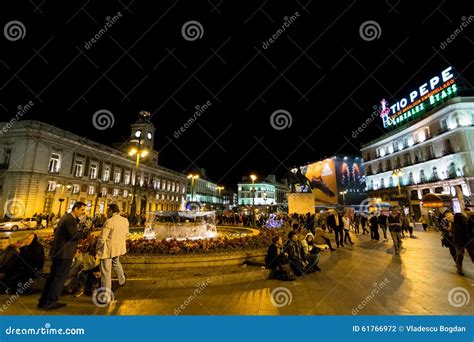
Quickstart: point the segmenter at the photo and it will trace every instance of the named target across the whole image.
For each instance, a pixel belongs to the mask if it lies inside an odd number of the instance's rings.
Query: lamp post
[[[194,187],[195,183],[195,179],[198,179],[199,177],[199,175],[195,174],[190,174],[186,177],[189,179],[191,179],[191,201],[194,202],[194,194],[195,190]]]
[[[136,210],[137,204],[136,197],[138,178],[138,174],[140,163],[140,158],[144,158],[148,155],[149,151],[145,149],[141,149],[141,145],[140,147],[142,141],[141,136],[141,131],[137,131],[137,135],[140,132],[138,138],[141,138],[138,140],[137,147],[130,148],[129,154],[130,156],[134,156],[136,157],[135,166],[135,176],[134,178],[135,180],[133,188],[132,199],[131,210],[130,217],[132,221],[135,219],[136,215]]]
[[[217,186],[217,188],[216,188],[218,191],[219,197],[221,201],[221,204],[223,204],[222,198],[221,195],[221,191],[225,188],[222,186]]]
[[[257,176],[253,174],[249,176],[251,177],[252,183],[252,191],[251,189],[252,195],[252,215],[253,227],[257,226],[256,225],[256,221],[255,206],[255,181],[257,178]]]
[[[67,185],[59,183],[57,183],[56,187],[61,187],[61,197],[58,199],[60,203],[58,212],[58,216],[59,218],[61,217],[61,213],[62,203],[63,203],[65,199],[63,198],[64,192],[64,187],[65,187],[69,190],[71,187],[71,185]]]
[[[391,173],[392,178],[397,178],[397,182],[398,190],[399,197],[402,197],[401,192],[400,177],[404,176],[403,175],[403,173],[402,169],[395,169],[394,171],[393,169],[392,175]]]
[[[343,197],[343,204],[345,207],[346,203],[345,197],[348,192],[347,190],[343,190],[345,191],[341,191],[340,193]]]

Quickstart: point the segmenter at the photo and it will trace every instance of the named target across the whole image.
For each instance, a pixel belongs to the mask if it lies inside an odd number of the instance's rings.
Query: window
[[[175,182],[172,182],[172,184],[171,191],[174,192],[175,192],[176,186]]]
[[[409,147],[408,137],[404,137],[403,140],[403,147],[405,148]]]
[[[113,195],[114,197],[118,197],[119,195],[119,189],[113,189]]]
[[[415,183],[414,180],[413,172],[409,172],[408,183],[409,185],[413,185]]]
[[[166,186],[166,180],[163,179],[162,181],[162,185],[161,189],[164,190],[165,190]]]
[[[95,191],[95,187],[91,185],[92,186],[88,186],[87,194],[90,195],[94,195]]]
[[[420,181],[421,183],[425,183],[426,182],[426,178],[424,170],[421,170],[420,173]]]
[[[93,179],[97,179],[97,164],[92,163],[90,167],[90,179],[95,180]]]
[[[433,159],[434,157],[434,152],[433,147],[432,145],[428,145],[427,147],[426,145],[426,157],[429,161],[429,159]]]
[[[102,187],[101,192],[101,196],[107,196],[107,187]]]
[[[430,180],[435,181],[439,180],[437,168],[435,165],[432,170],[432,179]]]
[[[170,191],[171,187],[171,182],[169,181],[167,181],[167,191]]]
[[[439,123],[440,123],[440,131],[441,133],[447,131],[448,128],[447,123],[447,118],[442,118],[444,119],[441,119]]]
[[[128,197],[128,190],[123,190],[123,197],[126,198]]]
[[[8,148],[3,150],[3,165],[4,167],[8,167],[11,159],[12,149]]]
[[[383,177],[381,180],[381,188],[385,188],[385,184],[384,179]]]
[[[48,172],[53,173],[59,173],[61,165],[61,158],[60,154],[56,153],[52,153],[51,155],[49,164],[48,168]]]
[[[176,183],[176,192],[179,193],[180,188],[180,184],[178,183]]]
[[[108,166],[104,166],[103,172],[102,179],[104,182],[108,182],[110,179],[110,167]]]
[[[422,194],[423,196],[430,193],[430,189],[428,188],[424,188],[426,189],[422,189]]]
[[[78,184],[73,184],[72,191],[73,194],[77,194],[80,193],[80,185]]]
[[[443,146],[444,148],[443,153],[444,155],[453,153],[453,151],[450,139],[445,139],[443,142]]]
[[[48,181],[47,191],[50,192],[52,192],[56,190],[57,183],[54,181]]]
[[[419,199],[418,194],[418,190],[411,190],[410,195],[411,199]]]
[[[412,161],[411,163],[411,154],[409,153],[405,153],[404,156],[404,166],[411,165]]]
[[[391,170],[392,168],[391,164],[391,160],[389,158],[386,162],[386,170]]]
[[[124,177],[124,183],[125,185],[129,185],[130,183],[130,172],[126,171],[128,172],[125,172]]]
[[[443,189],[444,191],[443,187],[436,187],[434,190],[434,192],[439,194],[443,193]]]
[[[114,183],[120,183],[121,174],[120,171],[115,171],[114,174]]]
[[[82,177],[83,173],[83,162],[81,161],[76,161],[74,168],[74,176],[77,177]]]
[[[416,148],[414,152],[415,156],[415,162],[417,163],[423,161],[423,156],[422,149],[420,148],[417,149]]]

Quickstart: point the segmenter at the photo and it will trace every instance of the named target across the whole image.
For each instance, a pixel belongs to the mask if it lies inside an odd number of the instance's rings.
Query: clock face
[[[137,138],[141,137],[141,131],[139,130],[137,130],[135,134],[135,135]]]
[[[152,135],[149,131],[147,134],[147,137],[150,141],[152,139]]]

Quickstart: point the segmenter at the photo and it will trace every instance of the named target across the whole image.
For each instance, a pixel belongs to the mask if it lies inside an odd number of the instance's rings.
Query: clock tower
[[[133,124],[131,126],[130,147],[148,151],[148,157],[141,161],[147,164],[158,164],[158,152],[154,150],[155,127],[150,121],[151,114],[146,111],[140,111],[138,120]]]

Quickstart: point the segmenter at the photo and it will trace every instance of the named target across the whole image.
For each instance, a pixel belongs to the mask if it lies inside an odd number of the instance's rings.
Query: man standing
[[[120,256],[126,254],[126,240],[129,234],[129,223],[127,219],[121,216],[119,207],[115,204],[110,204],[107,211],[108,219],[106,222],[101,235],[98,240],[97,249],[98,250],[97,255],[100,260],[101,282],[101,286],[111,293],[112,283],[112,267],[117,276],[120,286],[124,286],[126,281],[123,269],[119,259]]]
[[[329,215],[328,216],[327,221],[327,225],[333,230],[335,234],[335,238],[337,247],[344,247],[343,240],[343,236],[342,219],[337,211],[333,210],[331,210]]]
[[[373,213],[370,213],[370,217],[369,221],[370,227],[371,239],[379,241],[380,238],[378,228],[378,220],[377,216]]]
[[[69,273],[72,261],[76,251],[78,241],[86,238],[89,231],[78,231],[78,221],[85,213],[86,204],[82,202],[77,202],[73,205],[71,213],[66,213],[59,222],[56,230],[50,253],[52,263],[50,273],[44,287],[37,307],[46,310],[52,310],[65,307],[66,303],[59,303],[58,300],[64,287],[64,283]]]
[[[378,216],[378,223],[380,227],[382,230],[384,237],[384,242],[387,242],[388,240],[386,232],[387,230],[387,216],[381,213]]]
[[[398,217],[398,213],[396,210],[392,210],[391,214],[388,218],[388,221],[389,229],[393,242],[395,254],[400,254],[401,246],[402,248],[401,229],[401,223],[399,215]]]

